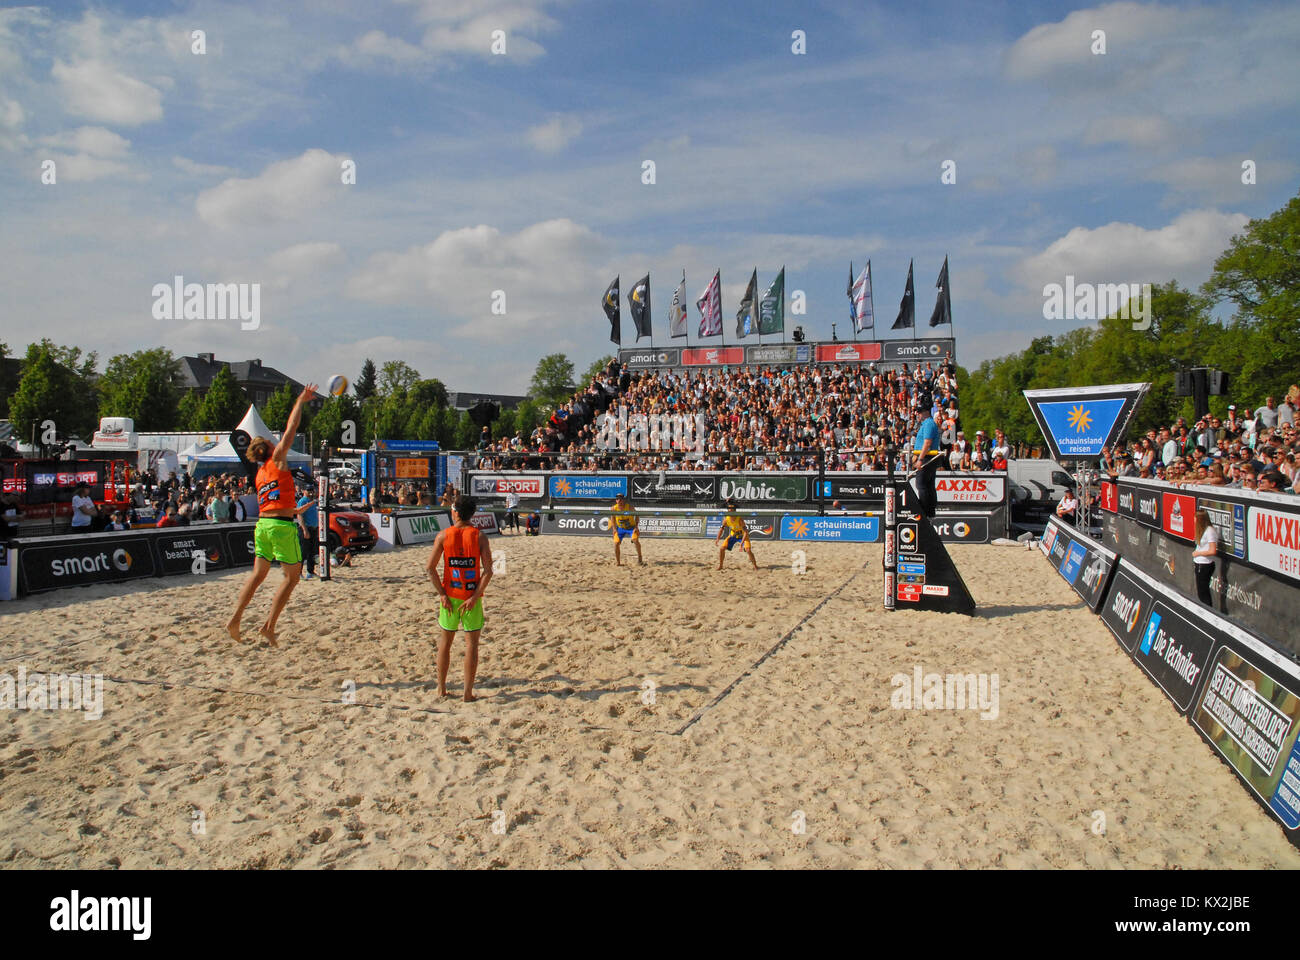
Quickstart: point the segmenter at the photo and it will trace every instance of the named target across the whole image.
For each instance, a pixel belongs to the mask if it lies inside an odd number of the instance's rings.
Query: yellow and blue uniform
[[[749,538],[742,519],[737,516],[728,514],[723,517],[723,526],[729,531],[725,546],[728,551],[738,543],[742,543],[744,550],[749,548]]]
[[[633,543],[639,541],[639,534],[636,529],[636,516],[635,511],[629,504],[620,508],[617,504],[611,509],[615,519],[612,528],[613,536],[616,543],[618,543],[630,534]]]

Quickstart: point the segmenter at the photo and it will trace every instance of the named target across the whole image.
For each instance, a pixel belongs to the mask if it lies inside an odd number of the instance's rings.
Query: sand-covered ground
[[[731,559],[723,574],[710,569],[715,553],[706,541],[648,540],[646,568],[614,569],[607,539],[501,537],[492,541],[506,568],[488,590],[477,704],[436,698],[433,677],[435,607],[421,547],[366,557],[331,583],[304,582],[283,618],[281,646],[233,646],[221,629],[244,572],[52,593],[6,605],[0,617],[0,670],[104,674],[104,714],[97,722],[71,711],[0,713],[0,863],[12,867],[717,867],[1300,867],[1300,854],[1035,549],[965,545],[951,551],[981,608],[977,617],[881,611],[880,546],[806,544],[807,572],[794,574],[789,544],[759,543],[760,574]],[[891,709],[891,676],[923,672],[998,674],[999,712]],[[710,703],[802,622],[787,641],[715,704]],[[266,587],[245,620],[255,628],[271,601]],[[452,689],[459,692],[462,640],[452,660]],[[342,703],[348,682],[355,684],[355,704]]]

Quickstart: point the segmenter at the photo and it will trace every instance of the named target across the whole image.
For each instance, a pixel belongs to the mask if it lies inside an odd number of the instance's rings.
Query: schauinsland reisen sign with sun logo
[[[1023,391],[1055,460],[1098,459],[1104,447],[1114,444],[1123,434],[1139,402],[1149,388],[1149,383],[1127,384]]]

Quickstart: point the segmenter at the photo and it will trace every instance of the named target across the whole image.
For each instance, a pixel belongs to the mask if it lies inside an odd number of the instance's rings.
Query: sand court
[[[67,591],[24,599],[6,607],[0,669],[104,675],[104,714],[97,722],[71,711],[7,711],[0,729],[0,863],[26,867],[768,866],[957,867],[1298,867],[1300,854],[1036,551],[969,545],[950,549],[981,609],[976,617],[881,611],[880,546],[810,543],[803,574],[793,572],[790,544],[756,541],[759,574],[730,554],[726,571],[715,573],[716,551],[707,541],[646,540],[647,567],[615,568],[605,538],[502,537],[492,547],[506,564],[488,589],[476,704],[436,698],[433,665],[436,611],[420,548],[364,557],[329,583],[303,582],[282,618],[281,647],[233,647],[221,630],[244,573]],[[923,673],[997,676],[997,709],[897,709],[890,696],[919,667]],[[453,649],[449,689],[459,695],[463,639]],[[246,617],[253,624],[270,601],[261,596]]]

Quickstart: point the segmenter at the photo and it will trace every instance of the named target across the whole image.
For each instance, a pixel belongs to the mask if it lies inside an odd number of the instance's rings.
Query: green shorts
[[[286,564],[300,564],[303,558],[298,526],[294,521],[278,518],[260,518],[256,524],[254,532],[255,556],[261,558]]]
[[[439,603],[439,624],[442,629],[453,631],[460,629],[469,632],[477,631],[483,628],[485,619],[482,598],[472,608],[461,610],[466,599],[450,598],[451,607],[450,611]]]

